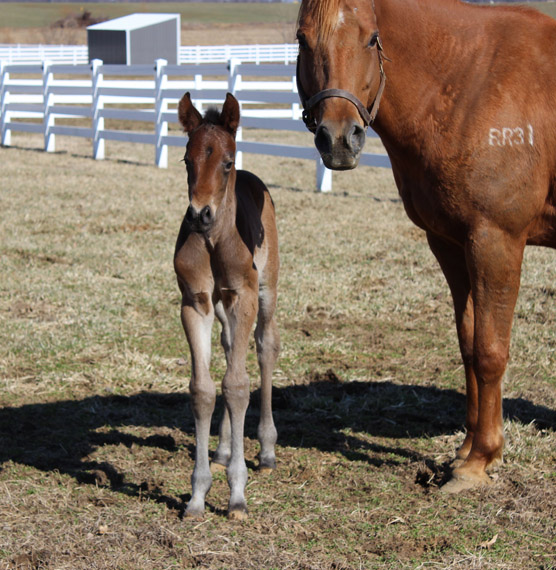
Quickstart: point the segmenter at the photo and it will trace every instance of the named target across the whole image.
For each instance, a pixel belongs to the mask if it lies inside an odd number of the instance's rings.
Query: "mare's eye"
[[[372,48],[376,46],[377,45],[379,40],[379,36],[378,32],[374,32],[368,44],[368,47]]]
[[[230,161],[225,164],[225,171],[228,172],[232,169],[234,163],[232,162],[234,161]]]
[[[301,31],[298,31],[296,35],[299,46],[302,50],[308,47],[308,45],[306,37]]]

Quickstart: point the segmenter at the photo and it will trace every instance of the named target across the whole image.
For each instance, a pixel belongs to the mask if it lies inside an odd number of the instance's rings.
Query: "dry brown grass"
[[[246,449],[250,475],[247,492],[251,518],[237,525],[225,520],[227,485],[221,474],[215,480],[204,522],[182,520],[183,507],[189,496],[194,441],[187,386],[190,363],[179,320],[179,298],[172,267],[173,244],[187,202],[181,150],[171,148],[168,170],[153,167],[152,147],[107,143],[107,161],[93,162],[89,142],[59,137],[57,154],[40,152],[41,138],[14,133],[14,148],[0,148],[3,171],[0,199],[0,568],[39,569],[304,569],[417,568],[546,569],[555,567],[556,484],[555,431],[556,306],[553,286],[556,276],[553,251],[528,250],[515,326],[511,368],[505,394],[507,459],[491,488],[446,498],[436,491],[463,433],[463,384],[448,290],[422,235],[406,218],[389,171],[365,168],[334,175],[334,192],[328,196],[314,193],[314,165],[309,162],[247,155],[244,166],[266,179],[277,206],[282,262],[279,311],[283,348],[275,378],[275,416],[279,433],[278,470],[268,478],[255,472],[257,394],[247,419]],[[216,349],[213,368],[215,379],[223,372],[222,352]],[[249,366],[256,389],[256,359],[251,351]]]

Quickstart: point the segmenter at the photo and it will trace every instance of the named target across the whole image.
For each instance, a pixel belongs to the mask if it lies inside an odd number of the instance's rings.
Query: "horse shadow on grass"
[[[161,488],[148,482],[132,483],[110,463],[97,461],[90,456],[104,445],[145,446],[177,453],[184,453],[172,436],[158,433],[159,428],[177,429],[189,436],[194,435],[194,423],[188,394],[163,394],[152,391],[129,396],[94,396],[78,400],[31,404],[18,407],[0,408],[0,468],[8,461],[32,467],[46,472],[55,471],[69,475],[82,484],[100,485],[128,495],[150,499],[162,503],[181,514],[189,496],[173,497],[164,494]],[[378,467],[398,463],[402,460],[433,462],[412,449],[406,439],[455,433],[461,429],[464,421],[465,398],[458,391],[411,385],[400,385],[389,382],[342,382],[331,372],[306,385],[275,388],[273,395],[274,414],[281,446],[316,449],[325,452],[339,452],[350,460],[361,460]],[[533,422],[540,428],[556,429],[556,411],[518,398],[504,400],[505,417],[527,424]],[[246,437],[255,439],[259,412],[259,395],[257,389],[252,395],[246,421]],[[152,429],[152,435],[141,437],[124,432],[131,427]],[[213,433],[217,433],[219,414],[222,404],[219,400],[213,423]],[[193,465],[194,443],[189,443],[186,447]],[[394,443],[387,445],[371,442],[380,437]],[[191,470],[184,474],[184,488],[188,487],[186,480]]]

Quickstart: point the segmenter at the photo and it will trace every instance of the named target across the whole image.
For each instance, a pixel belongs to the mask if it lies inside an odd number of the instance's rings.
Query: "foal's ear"
[[[190,133],[202,123],[202,116],[192,103],[189,92],[186,92],[183,96],[179,103],[178,110],[178,114],[179,120],[183,127],[186,133]]]
[[[240,113],[239,104],[235,97],[231,93],[227,93],[226,99],[221,112],[221,123],[224,129],[231,133],[235,137],[240,121]]]

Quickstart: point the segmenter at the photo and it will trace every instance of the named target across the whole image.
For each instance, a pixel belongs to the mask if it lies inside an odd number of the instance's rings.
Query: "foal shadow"
[[[69,475],[80,483],[107,487],[121,493],[162,503],[181,516],[190,495],[175,497],[163,493],[162,485],[152,481],[133,482],[107,461],[97,461],[92,455],[104,446],[115,445],[147,447],[177,454],[187,452],[193,465],[194,443],[180,446],[171,435],[156,433],[162,428],[178,429],[192,441],[194,426],[188,395],[145,392],[130,396],[95,396],[79,400],[0,408],[0,468],[8,461],[32,467],[46,472],[55,471]],[[428,459],[412,449],[407,439],[453,433],[461,430],[464,420],[465,397],[459,392],[431,387],[398,385],[390,382],[357,382],[343,383],[330,374],[307,385],[276,388],[273,395],[274,413],[280,445],[340,453],[350,460],[366,461],[372,466],[397,465],[403,460],[430,463]],[[504,400],[507,417],[525,424],[535,423],[539,428],[556,430],[556,412],[521,399]],[[259,394],[257,389],[252,395],[246,421],[246,436],[255,440],[259,410]],[[126,433],[128,427],[145,427],[153,433],[143,437]],[[373,438],[384,437],[401,443],[386,445],[372,442]],[[215,413],[212,432],[217,434],[219,413]],[[218,401],[217,412],[223,404]]]

